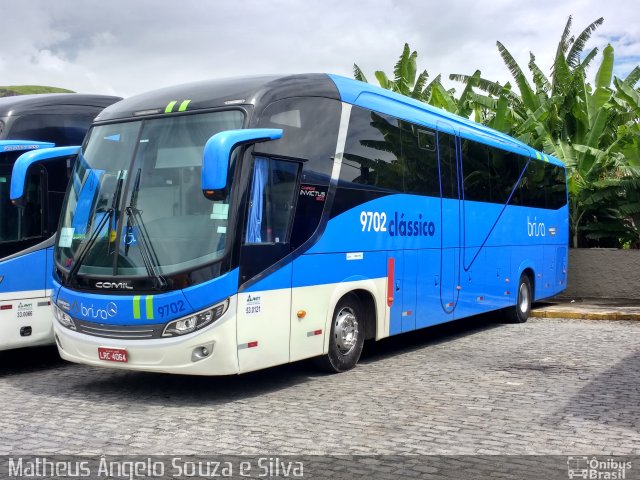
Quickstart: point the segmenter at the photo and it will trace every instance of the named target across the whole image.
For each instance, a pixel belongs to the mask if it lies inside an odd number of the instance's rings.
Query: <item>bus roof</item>
[[[331,79],[335,82],[343,101],[360,106],[392,115],[405,120],[450,132],[454,131],[462,137],[540,159],[560,166],[564,166],[563,162],[552,156],[539,152],[522,142],[501,132],[417,100],[405,96],[373,85],[337,75],[330,75]]]
[[[236,105],[256,105],[260,103],[265,105],[276,99],[299,96],[319,96],[340,99],[335,85],[326,74],[300,74],[280,76],[275,75],[238,77],[203,81],[168,87],[130,97],[102,111],[96,118],[96,122],[128,118],[137,116],[203,109]]]
[[[32,113],[40,111],[44,108],[63,105],[82,106],[91,106],[104,108],[122,99],[121,97],[101,95],[66,93],[53,93],[51,94],[43,94],[21,95],[0,98],[0,117],[25,113]]]
[[[96,122],[109,121],[139,116],[178,112],[243,104],[248,105],[267,104],[276,99],[299,96],[319,96],[331,98],[394,116],[401,119],[450,132],[454,131],[462,137],[563,166],[562,162],[555,158],[537,151],[520,141],[488,127],[421,102],[376,86],[349,78],[331,74],[296,74],[241,77],[203,81],[169,87],[130,97],[107,108],[98,115]]]

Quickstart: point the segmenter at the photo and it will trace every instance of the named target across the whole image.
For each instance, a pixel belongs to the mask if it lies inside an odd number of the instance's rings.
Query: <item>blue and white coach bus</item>
[[[365,339],[377,339],[492,310],[508,309],[516,322],[526,321],[532,301],[553,295],[566,288],[568,218],[565,173],[562,163],[507,136],[413,100],[367,84],[334,75],[312,74],[211,81],[169,88],[129,98],[104,110],[97,118],[80,152],[65,201],[55,247],[55,334],[61,357],[75,362],[129,369],[201,375],[236,374],[316,356],[328,370],[343,372],[357,365]]]
[[[58,224],[60,211],[71,170],[71,163],[77,151],[69,148],[55,149],[51,147],[60,146],[80,145],[94,118],[102,109],[121,99],[117,97],[94,95],[65,94],[43,94],[0,98],[0,350],[53,343],[53,318],[50,305],[51,281],[54,235]],[[32,168],[23,182],[24,193],[21,208],[10,201],[10,188],[14,166],[19,168],[16,161],[26,151],[32,157],[66,154],[55,161]]]

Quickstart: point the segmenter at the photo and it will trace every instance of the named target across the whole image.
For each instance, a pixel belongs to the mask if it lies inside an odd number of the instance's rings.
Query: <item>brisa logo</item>
[[[544,222],[538,222],[536,217],[534,216],[533,222],[531,221],[529,216],[527,216],[527,232],[529,237],[546,237],[546,228]]]
[[[86,318],[107,320],[108,318],[115,317],[118,312],[117,304],[113,302],[109,302],[104,308],[98,308],[91,304],[89,306],[85,306],[82,302],[74,301],[71,307],[70,313],[74,314],[78,314]]]

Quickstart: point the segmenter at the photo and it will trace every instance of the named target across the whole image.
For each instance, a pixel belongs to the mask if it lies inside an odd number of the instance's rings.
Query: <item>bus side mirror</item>
[[[11,202],[18,206],[24,206],[25,200],[25,184],[30,170],[33,166],[56,159],[78,155],[81,147],[77,146],[66,147],[48,148],[33,150],[23,154],[15,161],[12,172],[10,191]]]
[[[230,155],[234,148],[240,145],[275,140],[281,138],[283,134],[283,129],[239,129],[220,132],[212,136],[207,142],[204,149],[203,156],[201,185],[205,196],[212,197],[217,190],[221,190],[226,187]]]

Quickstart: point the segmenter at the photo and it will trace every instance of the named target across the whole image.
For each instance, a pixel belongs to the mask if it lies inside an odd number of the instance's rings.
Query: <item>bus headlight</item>
[[[54,311],[54,315],[57,321],[63,326],[76,331],[76,327],[72,317],[65,312],[56,305],[53,305]]]
[[[162,335],[164,337],[177,336],[190,333],[200,329],[212,323],[224,315],[228,308],[229,304],[229,300],[228,299],[208,309],[180,319],[174,320],[168,323],[165,328]]]

